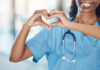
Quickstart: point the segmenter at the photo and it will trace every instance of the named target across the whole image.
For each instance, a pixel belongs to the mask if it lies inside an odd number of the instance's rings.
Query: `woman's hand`
[[[47,23],[43,22],[41,18],[43,15],[44,17],[48,16],[48,12],[44,9],[42,10],[36,10],[33,15],[29,18],[26,24],[28,24],[29,27],[35,26],[39,25],[44,26],[47,28],[49,27]]]
[[[50,25],[49,26],[49,30],[51,27],[58,26],[63,28],[67,28],[70,29],[70,24],[71,20],[70,22],[69,20],[65,14],[64,13],[64,12],[56,10],[52,10],[49,14],[49,18],[48,16],[47,19],[50,19],[54,17],[58,17],[58,21]]]

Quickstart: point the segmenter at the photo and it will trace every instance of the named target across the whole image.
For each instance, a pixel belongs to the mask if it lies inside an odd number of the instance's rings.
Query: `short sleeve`
[[[45,28],[36,35],[27,41],[26,40],[26,44],[34,56],[33,55],[33,60],[34,62],[38,62],[40,58],[44,55],[45,55],[45,53],[49,51],[48,42],[48,35],[50,31],[51,30],[48,30]]]

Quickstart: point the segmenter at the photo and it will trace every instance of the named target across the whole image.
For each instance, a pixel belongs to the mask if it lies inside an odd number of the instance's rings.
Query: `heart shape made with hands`
[[[47,23],[48,25],[49,27],[49,25],[54,23],[58,21],[58,19],[59,18],[55,17],[48,19],[43,16],[41,18],[43,22]]]

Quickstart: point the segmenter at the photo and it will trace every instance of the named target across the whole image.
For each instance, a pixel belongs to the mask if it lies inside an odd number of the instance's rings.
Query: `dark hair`
[[[70,9],[69,16],[75,18],[78,10],[78,8],[76,4],[76,0],[72,0],[72,3]],[[100,17],[100,2],[98,6],[96,9],[96,14],[98,17],[99,19]]]

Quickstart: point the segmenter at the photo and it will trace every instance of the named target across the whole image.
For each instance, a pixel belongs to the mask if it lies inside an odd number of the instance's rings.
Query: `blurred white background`
[[[0,70],[48,70],[48,66],[47,61],[45,57],[45,55],[38,63],[34,63],[32,60],[32,58],[27,59],[27,60],[16,63],[9,62],[9,58],[12,46],[13,43],[21,29],[23,25],[34,12],[37,9],[47,9],[49,13],[52,9],[56,9],[64,11],[66,13],[68,13],[70,9],[68,8],[70,8],[71,0],[0,0]],[[41,26],[37,26],[37,27],[32,28],[28,36],[27,40],[37,34],[42,28]],[[34,33],[33,31],[34,29]]]

